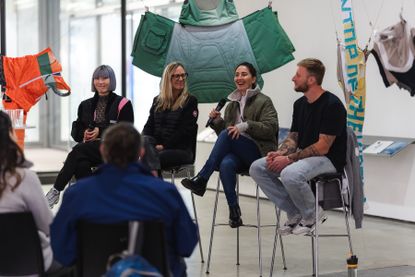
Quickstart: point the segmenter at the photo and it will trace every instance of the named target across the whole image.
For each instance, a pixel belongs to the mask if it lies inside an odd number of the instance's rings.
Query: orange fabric
[[[14,129],[17,140],[17,143],[22,150],[24,150],[25,133],[25,129]],[[17,104],[13,102],[9,102],[3,101],[3,107],[7,110],[14,109],[18,109],[20,108]],[[24,126],[26,124],[27,114],[25,111],[23,114],[23,122]]]
[[[70,92],[70,88],[61,76],[46,74],[42,76],[38,58],[45,53],[48,55],[49,63],[52,73],[60,73],[62,69],[61,65],[54,55],[50,48],[48,48],[35,55],[28,55],[26,56],[13,58],[9,57],[3,57],[3,68],[6,85],[6,90],[5,94],[20,108],[24,109],[26,114],[32,106],[36,104],[45,93],[54,86],[59,90],[64,90]],[[48,84],[51,80],[52,84]]]
[[[25,136],[25,129],[14,129],[17,140],[17,143],[19,147],[23,150],[24,150]]]

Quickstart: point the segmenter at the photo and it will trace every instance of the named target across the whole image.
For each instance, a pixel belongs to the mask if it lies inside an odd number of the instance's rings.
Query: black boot
[[[229,224],[231,228],[236,228],[243,225],[243,223],[241,217],[241,212],[240,208],[238,204],[231,206],[229,206]]]
[[[186,178],[181,181],[182,185],[187,188],[189,189],[195,194],[199,196],[203,196],[206,190],[208,180],[198,175],[196,175],[196,176],[190,179]]]

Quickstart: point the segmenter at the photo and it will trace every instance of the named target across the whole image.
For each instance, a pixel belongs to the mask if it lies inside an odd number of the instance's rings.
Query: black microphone
[[[222,98],[218,103],[215,109],[215,111],[219,112],[224,106],[225,105],[227,100],[224,98]],[[205,127],[207,127],[211,125],[214,119],[213,118],[209,118]]]
[[[87,128],[89,132],[90,131],[93,131],[94,130],[96,126],[95,122],[90,122],[92,123],[89,123]]]

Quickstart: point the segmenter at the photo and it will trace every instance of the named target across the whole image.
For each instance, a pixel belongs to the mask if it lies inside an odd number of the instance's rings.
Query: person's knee
[[[78,157],[80,153],[81,153],[79,149],[81,148],[77,147],[80,144],[78,144],[74,146],[70,152],[69,152],[65,161],[65,163],[69,161],[75,161]]]
[[[305,177],[300,171],[296,170],[291,170],[291,168],[289,166],[281,171],[280,178],[281,176],[281,181],[284,185],[285,186],[294,186],[299,185],[305,181],[306,181],[306,178]]]
[[[258,176],[263,174],[266,170],[266,166],[265,159],[261,158],[253,162],[250,167],[249,172],[250,176],[254,178]]]
[[[227,140],[231,138],[229,137],[227,129],[222,130],[220,133],[219,133],[217,141],[220,140],[218,141]]]
[[[237,165],[233,159],[225,157],[221,162],[220,165],[219,170],[220,168],[220,172],[226,173],[227,172],[236,172],[237,166]]]

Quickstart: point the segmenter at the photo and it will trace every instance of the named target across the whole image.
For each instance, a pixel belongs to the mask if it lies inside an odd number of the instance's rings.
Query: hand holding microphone
[[[205,127],[207,127],[211,125],[216,117],[219,116],[220,116],[220,110],[224,107],[226,103],[226,99],[222,98],[218,103],[215,109],[210,112],[208,121],[207,122]]]
[[[98,137],[99,133],[99,128],[95,126],[95,122],[91,122],[93,123],[88,124],[88,126],[84,133],[84,142],[95,140]]]

